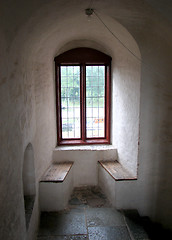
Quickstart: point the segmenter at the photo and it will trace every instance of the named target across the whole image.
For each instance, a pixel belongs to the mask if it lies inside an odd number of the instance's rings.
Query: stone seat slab
[[[128,171],[116,160],[114,161],[99,161],[100,165],[108,172],[113,179],[117,181],[130,180],[136,180],[137,178],[135,177]]]
[[[59,163],[53,163],[47,170],[41,179],[40,183],[41,182],[63,182],[68,174],[73,164],[73,162],[63,162]]]

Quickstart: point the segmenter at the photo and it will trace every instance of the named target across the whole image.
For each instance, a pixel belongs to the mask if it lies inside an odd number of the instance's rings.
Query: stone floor
[[[115,210],[117,209],[112,208],[106,197],[101,190],[97,187],[86,187],[82,188],[76,188],[73,193],[69,202],[68,208],[63,211],[57,212],[42,212],[41,216],[40,225],[38,236],[37,240],[82,240],[86,239],[91,240],[135,240],[164,239],[166,240],[171,238],[160,238],[154,237],[154,235],[150,238],[140,223],[140,217],[136,211],[126,211],[122,212]]]

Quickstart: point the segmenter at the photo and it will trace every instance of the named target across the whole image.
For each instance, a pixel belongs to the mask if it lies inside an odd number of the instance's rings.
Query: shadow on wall
[[[168,79],[163,78],[155,73],[149,74],[144,69],[144,79],[148,79],[148,82],[143,84],[145,89],[146,94],[142,103],[141,128],[142,142],[142,151],[140,155],[142,159],[140,162],[142,169],[144,169],[141,174],[145,185],[143,193],[145,197],[143,197],[142,205],[145,206],[145,212],[141,215],[148,215],[153,222],[161,223],[163,227],[167,228],[172,229],[172,184],[171,186],[172,178],[172,163],[171,158],[172,150],[171,146],[172,140],[172,129],[171,125],[172,113],[171,103],[172,101],[171,88],[172,86]],[[154,91],[152,90],[154,87]]]
[[[26,224],[26,228],[28,231],[30,220],[31,218],[34,205],[36,192],[35,181],[35,177],[34,158],[34,153],[33,148],[31,143],[29,143],[26,148],[24,154],[23,173],[23,190],[24,196],[25,214]]]
[[[156,201],[155,208],[156,217],[158,221],[163,222],[164,226],[171,229],[172,227],[172,188],[171,181],[172,183],[172,163],[171,158],[172,154],[172,150],[171,146],[172,142],[172,127],[171,123],[172,115],[172,109],[171,104],[172,96],[170,90],[167,92],[163,92],[161,98],[164,105],[164,107],[161,111],[161,116],[159,126],[159,152],[160,150],[159,157],[159,164],[158,175],[159,177],[157,183]],[[171,89],[169,85],[168,84],[169,89]]]

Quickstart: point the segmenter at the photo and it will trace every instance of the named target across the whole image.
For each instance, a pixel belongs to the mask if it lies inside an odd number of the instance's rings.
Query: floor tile
[[[73,209],[66,213],[67,212],[51,213],[42,213],[41,216],[40,229],[38,235],[41,236],[66,235],[72,235],[83,234],[81,235],[87,234],[87,230],[86,227],[84,210],[80,209]]]
[[[148,234],[144,230],[141,219],[137,211],[133,210],[126,210],[122,213],[118,211],[111,207],[106,197],[98,187],[86,187],[75,189],[71,197],[68,208],[64,211],[48,213],[44,212],[41,215],[39,231],[37,240],[131,240],[131,238],[135,240],[148,240]],[[167,238],[163,236],[162,239],[172,239],[172,238]],[[150,238],[156,240],[160,238],[152,238]],[[128,233],[128,228],[131,230]]]
[[[85,210],[86,212],[87,225],[88,227],[103,226],[124,226],[125,224],[123,215],[118,211],[114,209],[110,208],[90,208]]]
[[[37,238],[37,240],[88,240],[88,236],[86,235],[69,235],[67,236],[42,236]]]
[[[111,206],[108,200],[102,191],[99,187],[94,186],[90,187],[88,186],[86,187],[81,187],[75,188],[73,193],[69,202],[70,207],[79,206],[84,206],[85,208],[90,207],[109,207]]]
[[[89,227],[88,230],[89,236],[89,240],[131,240],[131,239],[129,235],[128,231],[126,227]]]
[[[86,235],[75,235],[71,236],[65,236],[65,240],[88,240],[88,236]]]
[[[36,239],[38,240],[65,240],[64,236],[41,236]]]

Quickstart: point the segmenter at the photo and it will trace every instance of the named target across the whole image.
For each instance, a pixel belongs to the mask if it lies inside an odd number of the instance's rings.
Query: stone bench
[[[50,166],[42,177],[39,184],[40,198],[40,210],[43,211],[57,211],[62,210],[66,208],[71,194],[73,189],[73,179],[72,168],[73,162],[62,162],[58,163],[54,163]]]
[[[113,161],[107,161],[99,161],[98,164],[98,170],[99,174],[98,178],[99,185],[105,193],[112,205],[112,206],[117,208],[118,209],[128,207],[125,203],[125,199],[130,198],[132,199],[130,192],[132,193],[133,189],[135,186],[132,184],[133,180],[137,180],[137,177],[134,176],[121,165],[117,160]]]

